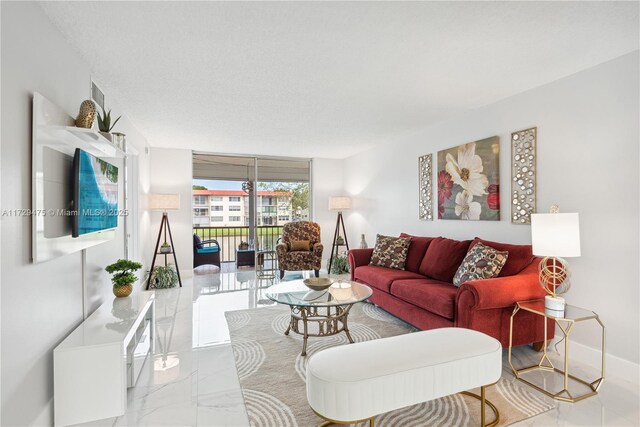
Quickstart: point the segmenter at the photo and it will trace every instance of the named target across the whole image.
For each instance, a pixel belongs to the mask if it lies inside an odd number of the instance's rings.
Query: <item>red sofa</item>
[[[402,233],[400,237],[411,237],[404,270],[368,265],[374,249],[355,249],[349,251],[348,258],[351,269],[351,280],[369,285],[374,292],[369,301],[422,330],[455,326],[481,331],[499,340],[504,347],[508,347],[510,318],[516,301],[543,299],[546,294],[539,284],[537,266],[540,259],[533,256],[530,245],[513,245],[479,239],[460,241],[439,237],[435,238],[412,236]],[[454,275],[470,247],[480,242],[501,251],[509,251],[507,260],[497,278],[469,281],[456,288],[452,283]],[[544,339],[543,318],[521,310],[514,319],[513,346],[533,343],[542,343]],[[548,322],[548,337],[554,337],[554,322]]]

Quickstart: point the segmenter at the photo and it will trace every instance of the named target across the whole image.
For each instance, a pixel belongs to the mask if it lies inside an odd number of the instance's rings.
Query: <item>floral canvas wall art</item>
[[[438,152],[438,173],[437,177],[438,213],[438,219],[471,220],[500,220],[499,179],[499,136],[489,138],[465,144]]]

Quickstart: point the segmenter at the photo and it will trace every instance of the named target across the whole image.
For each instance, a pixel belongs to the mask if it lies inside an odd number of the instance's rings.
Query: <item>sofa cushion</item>
[[[455,312],[455,299],[458,288],[449,283],[444,282],[431,279],[415,279],[411,280],[398,280],[393,282],[391,286],[391,294],[396,297],[437,315],[453,320]]]
[[[418,273],[420,265],[429,245],[434,238],[432,237],[413,236],[402,232],[399,237],[411,238],[411,240],[408,251],[405,264],[405,270],[406,270]]]
[[[405,270],[406,257],[411,240],[410,238],[406,238],[386,236],[378,234],[376,238],[376,244],[370,261],[370,265]]]
[[[200,249],[197,249],[197,253],[202,254],[215,253],[220,251],[219,247],[215,246],[211,246],[207,247],[204,247]]]
[[[392,269],[376,266],[366,265],[355,268],[354,279],[369,285],[370,286],[389,293],[391,283],[396,280],[403,279],[417,279],[425,277],[417,273],[401,270]]]
[[[452,283],[454,275],[465,256],[469,248],[470,240],[461,241],[440,237],[436,237],[430,244],[426,252],[419,269],[420,273],[434,279],[450,283]]]
[[[496,242],[486,240],[476,237],[471,244],[472,247],[479,242],[491,247],[499,251],[508,251],[509,255],[505,264],[497,277],[511,276],[518,273],[531,264],[535,258],[532,252],[532,245],[521,245]]]
[[[499,273],[507,261],[509,253],[506,251],[499,251],[478,241],[474,246],[470,248],[454,276],[453,281],[453,285],[457,287],[463,283],[470,280],[487,279],[497,277]]]

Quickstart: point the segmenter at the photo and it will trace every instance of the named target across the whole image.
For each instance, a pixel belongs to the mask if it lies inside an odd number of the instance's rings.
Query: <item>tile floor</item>
[[[220,274],[201,266],[192,279],[186,279],[184,288],[156,291],[156,320],[157,336],[154,354],[146,363],[136,386],[128,391],[128,411],[120,417],[96,421],[82,425],[103,426],[248,426],[248,420],[237,375],[224,312],[228,311],[272,305],[264,296],[265,288],[278,279],[257,281],[253,270],[231,271],[225,267]],[[638,386],[618,378],[606,378],[598,395],[574,404],[558,402],[556,409],[516,424],[520,426],[640,426],[639,392]],[[539,354],[527,347],[520,347],[514,352],[514,365],[523,366],[535,363]],[[596,379],[597,371],[589,367],[572,365],[572,372]],[[555,377],[534,374],[537,382],[552,387],[559,385]],[[504,375],[512,376],[504,352]]]

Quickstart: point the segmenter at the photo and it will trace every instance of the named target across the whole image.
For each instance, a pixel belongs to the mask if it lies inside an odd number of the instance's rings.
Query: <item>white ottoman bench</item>
[[[309,359],[306,374],[307,397],[312,410],[327,421],[321,425],[352,423],[366,421],[373,427],[375,415],[475,388],[481,387],[481,396],[465,392],[481,401],[481,425],[485,427],[485,400],[495,414],[495,419],[488,426],[498,424],[500,414],[493,404],[485,399],[485,387],[500,380],[502,368],[502,346],[496,339],[477,331],[461,328],[442,328],[331,348],[320,352]]]

